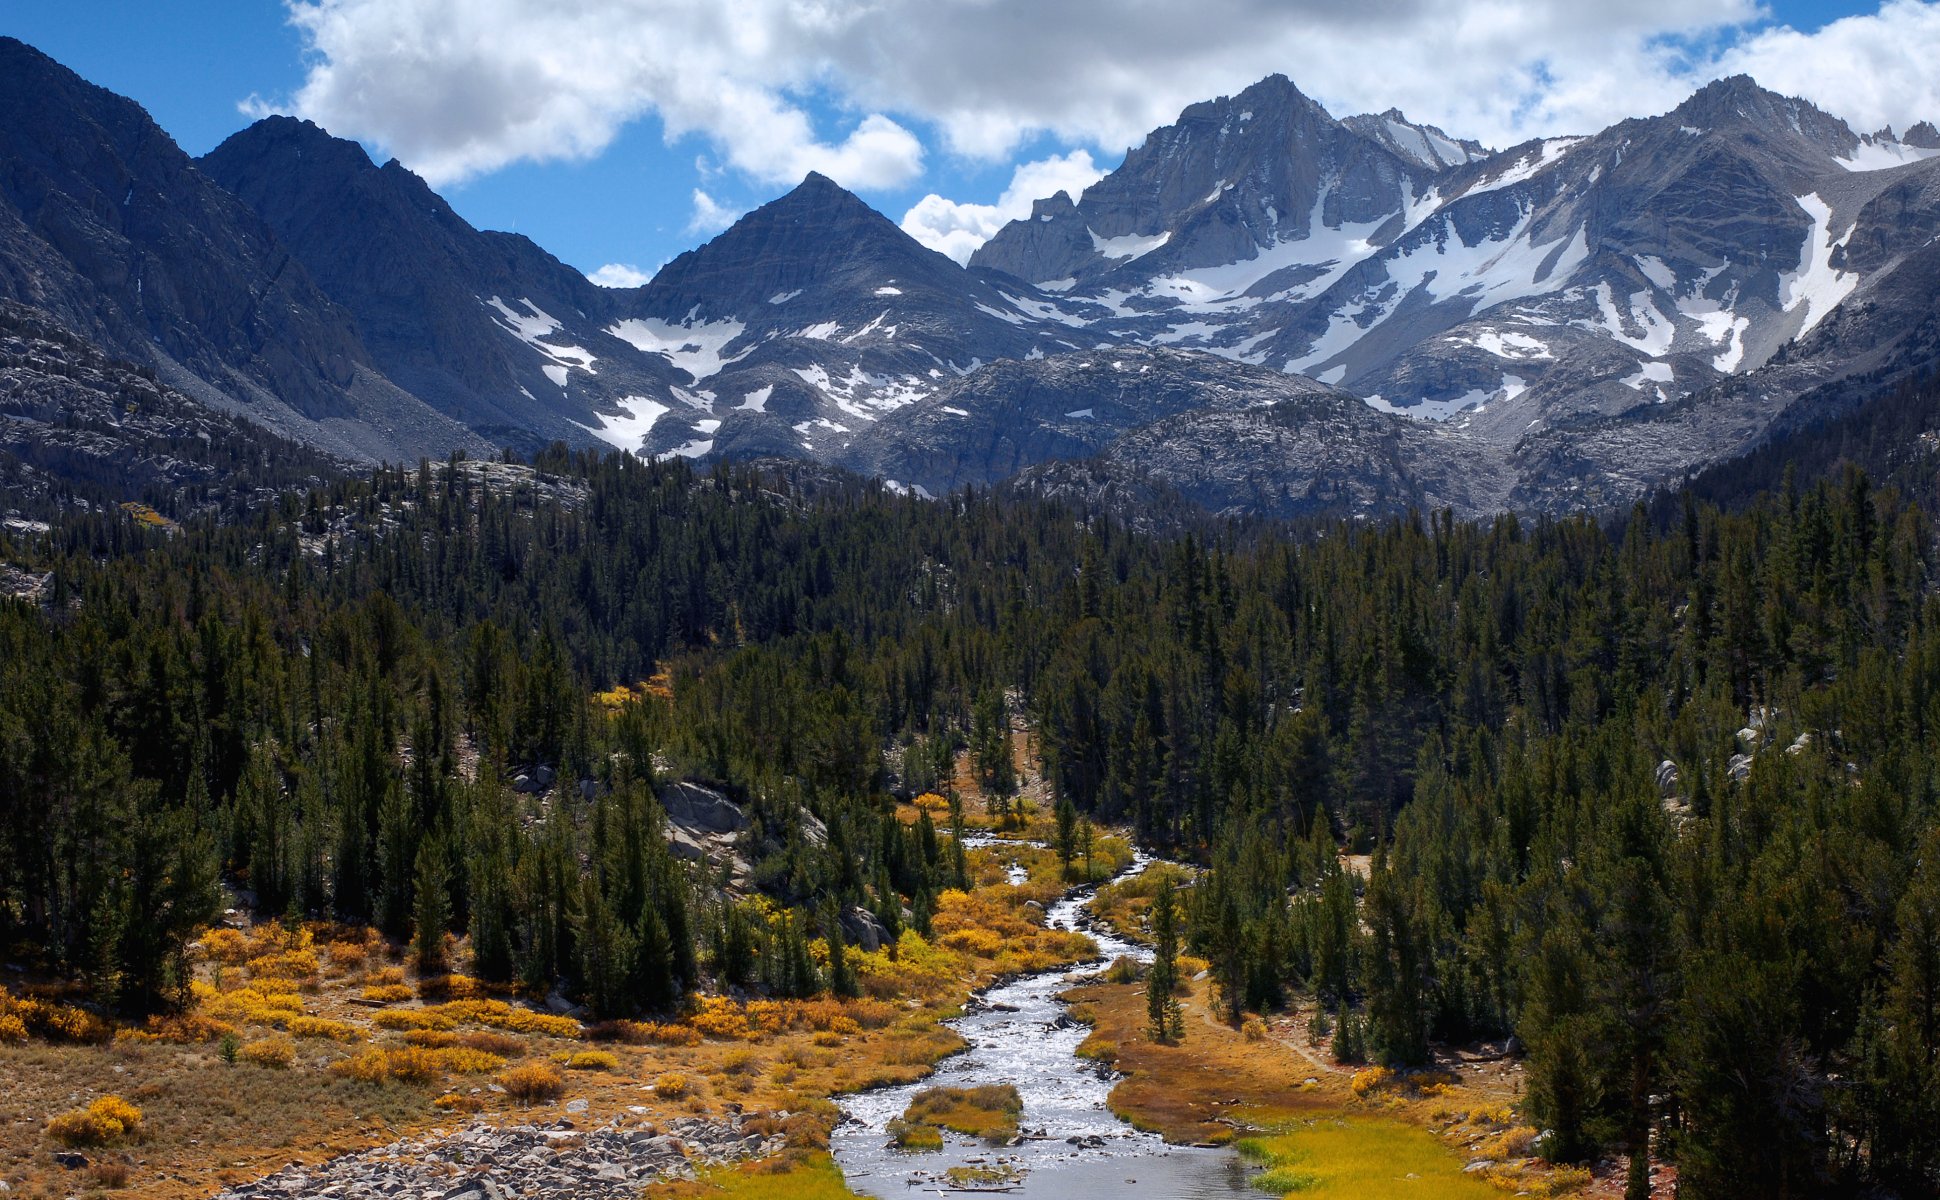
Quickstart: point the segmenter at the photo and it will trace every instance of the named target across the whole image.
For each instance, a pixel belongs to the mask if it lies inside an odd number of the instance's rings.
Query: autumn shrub
[[[611,1053],[603,1051],[580,1051],[571,1054],[564,1064],[569,1070],[610,1071],[617,1069],[619,1062],[618,1058]]]
[[[408,1044],[434,1049],[463,1047],[507,1058],[517,1057],[525,1052],[527,1046],[522,1040],[505,1034],[486,1031],[459,1032],[444,1030],[413,1030],[404,1035]]]
[[[555,1099],[564,1092],[564,1078],[556,1066],[549,1063],[529,1063],[515,1066],[497,1075],[494,1080],[511,1098],[523,1104]]]
[[[383,983],[366,986],[361,993],[363,1000],[381,1003],[394,1003],[410,1000],[413,996],[413,992],[408,986],[401,983]]]
[[[30,1035],[53,1041],[87,1044],[97,1044],[109,1041],[114,1035],[114,1029],[108,1022],[88,1011],[56,1000],[14,996],[4,988],[0,988],[0,1020],[12,1018],[0,1026],[0,1041],[21,1040]],[[14,1035],[16,1023],[20,1032]]]
[[[376,1012],[372,1018],[372,1023],[377,1027],[390,1030],[450,1030],[456,1027],[457,1021],[447,1014],[431,1009],[396,1009]]]
[[[203,953],[212,960],[227,965],[240,965],[249,957],[250,951],[248,940],[240,931],[232,928],[222,927],[211,930],[203,936],[200,943]]]
[[[294,1037],[324,1039],[346,1043],[361,1041],[364,1035],[357,1027],[348,1023],[322,1018],[307,1016],[291,1017],[285,1024],[286,1031]]]
[[[664,1100],[676,1100],[688,1095],[692,1087],[686,1076],[676,1072],[668,1072],[658,1076],[653,1085],[653,1091],[657,1098]]]
[[[150,1016],[140,1027],[128,1027],[117,1030],[115,1036],[116,1042],[198,1044],[219,1040],[223,1035],[235,1033],[235,1025],[199,1013],[184,1013],[180,1014]]]
[[[86,1107],[58,1115],[47,1124],[46,1131],[52,1139],[70,1146],[103,1146],[140,1133],[144,1114],[140,1108],[118,1097],[110,1095],[98,1098]]]
[[[245,972],[253,979],[271,979],[298,980],[317,976],[320,968],[316,952],[310,947],[298,949],[282,950],[252,958],[245,964]]]
[[[1350,1090],[1357,1097],[1364,1098],[1377,1093],[1393,1084],[1395,1077],[1394,1073],[1386,1067],[1374,1066],[1362,1070],[1354,1074],[1350,1081]]]
[[[296,1058],[296,1047],[293,1041],[287,1037],[274,1037],[244,1044],[238,1049],[239,1057],[244,1061],[268,1068],[283,1069],[292,1065]]]

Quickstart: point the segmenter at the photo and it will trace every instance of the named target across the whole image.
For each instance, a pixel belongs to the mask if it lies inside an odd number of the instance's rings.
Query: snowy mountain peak
[[[1394,153],[1432,171],[1459,166],[1488,157],[1492,152],[1475,140],[1455,138],[1436,126],[1412,123],[1400,110],[1392,108],[1380,114],[1362,114],[1344,118],[1341,124],[1381,144]]]

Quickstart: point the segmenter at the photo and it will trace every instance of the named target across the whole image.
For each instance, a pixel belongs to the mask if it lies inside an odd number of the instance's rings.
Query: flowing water
[[[1105,1103],[1116,1076],[1075,1053],[1089,1031],[1072,1020],[1056,997],[1083,976],[1122,955],[1149,963],[1152,952],[1090,921],[1088,889],[1057,902],[1048,909],[1045,922],[1053,928],[1085,930],[1098,943],[1099,959],[1083,966],[1025,975],[974,996],[964,1015],[947,1023],[969,1043],[965,1050],[941,1062],[931,1076],[912,1084],[876,1089],[838,1099],[846,1118],[833,1133],[831,1147],[853,1190],[885,1200],[954,1191],[943,1173],[952,1166],[1011,1167],[1020,1177],[1002,1191],[1034,1200],[1079,1200],[1123,1196],[1177,1200],[1260,1195],[1247,1187],[1248,1169],[1231,1150],[1169,1146],[1155,1135],[1140,1133],[1112,1115]],[[903,1113],[916,1091],[935,1086],[969,1087],[1006,1083],[1016,1086],[1022,1099],[1025,1139],[1015,1146],[997,1147],[946,1131],[943,1150],[911,1153],[889,1146],[886,1125]],[[1141,852],[1121,878],[1138,873],[1154,860]],[[1004,845],[981,837],[966,845]],[[1011,882],[1019,882],[1024,871],[1013,864]]]

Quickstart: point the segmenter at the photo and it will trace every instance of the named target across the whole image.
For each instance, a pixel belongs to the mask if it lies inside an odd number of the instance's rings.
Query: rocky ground
[[[645,1185],[661,1180],[693,1178],[698,1168],[781,1152],[783,1137],[743,1131],[739,1114],[720,1119],[680,1118],[661,1125],[617,1121],[582,1130],[571,1117],[537,1124],[474,1124],[451,1134],[440,1131],[312,1166],[294,1165],[258,1181],[223,1192],[217,1200],[259,1200],[278,1197],[350,1200],[401,1197],[453,1200],[620,1200],[636,1196]]]

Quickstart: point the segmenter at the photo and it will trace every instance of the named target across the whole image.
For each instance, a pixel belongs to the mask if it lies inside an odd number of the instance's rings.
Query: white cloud
[[[643,271],[632,264],[607,263],[586,276],[589,281],[600,287],[627,289],[642,286],[651,279],[651,273]]]
[[[686,228],[687,233],[695,235],[712,235],[728,228],[741,214],[740,210],[718,202],[704,190],[697,188],[692,191],[692,214]]]
[[[1196,101],[1235,92],[1270,72],[1283,72],[1337,114],[1399,106],[1412,117],[1499,146],[1554,132],[1590,132],[1622,117],[1667,110],[1708,79],[1743,69],[1868,128],[1938,116],[1931,64],[1940,60],[1940,4],[1900,0],[1808,35],[1770,26],[1759,0],[1444,0],[1200,0],[1193,4],[1014,0],[333,0],[291,0],[291,14],[315,58],[291,106],[336,132],[380,143],[435,182],[449,182],[522,159],[584,158],[602,151],[626,122],[656,113],[670,137],[703,136],[720,164],[763,183],[791,183],[812,168],[855,188],[884,188],[916,179],[927,157],[913,128],[932,127],[951,153],[1000,161],[1034,137],[1117,152]]]
[[[1016,169],[1008,186],[995,204],[956,203],[932,192],[908,210],[901,223],[903,229],[921,243],[962,263],[967,262],[972,253],[1007,223],[1029,216],[1034,201],[1063,191],[1074,201],[1103,174],[1087,151],[1081,150],[1023,164]]]
[[[1722,55],[1724,69],[1749,74],[1774,91],[1813,98],[1862,132],[1871,132],[1889,124],[1900,132],[1919,120],[1940,121],[1940,21],[1940,4],[1890,0],[1876,14],[1845,17],[1810,35],[1786,28],[1765,31]]]

